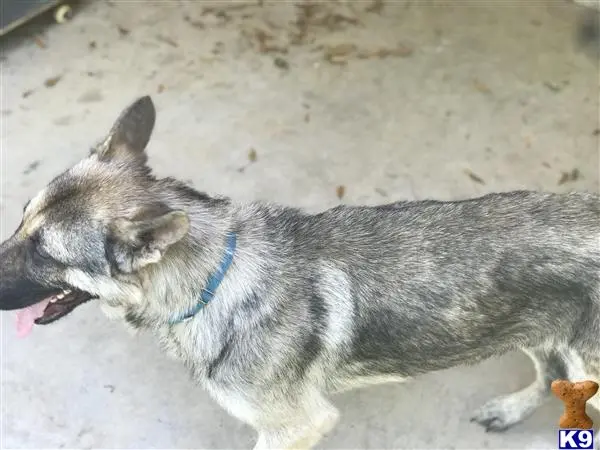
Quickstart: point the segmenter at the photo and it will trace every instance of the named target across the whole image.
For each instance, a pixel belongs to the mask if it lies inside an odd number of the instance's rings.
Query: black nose
[[[12,310],[24,308],[32,305],[42,300],[46,297],[52,295],[53,289],[45,287],[33,280],[28,276],[26,268],[27,261],[26,254],[27,250],[26,243],[17,241],[14,237],[1,244],[0,248],[0,310]]]

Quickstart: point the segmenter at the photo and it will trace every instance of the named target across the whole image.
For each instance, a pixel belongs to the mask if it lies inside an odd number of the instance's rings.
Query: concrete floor
[[[22,204],[56,174],[82,157],[109,127],[120,110],[138,95],[152,93],[158,108],[157,126],[149,151],[156,171],[188,180],[200,189],[241,199],[267,199],[317,211],[338,204],[338,186],[345,186],[342,202],[374,204],[399,199],[432,197],[448,199],[521,188],[565,191],[574,189],[599,190],[597,62],[575,48],[573,37],[577,6],[537,1],[526,7],[445,6],[425,0],[387,3],[381,12],[365,12],[368,2],[332,6],[330,12],[297,10],[288,2],[268,2],[262,7],[205,9],[202,2],[96,2],[82,7],[71,22],[61,26],[34,24],[2,40],[2,107],[1,239],[8,237],[19,223]],[[122,326],[109,322],[92,302],[56,325],[37,328],[28,340],[16,340],[12,314],[2,314],[2,448],[248,448],[254,443],[254,431],[231,418],[190,382],[184,368],[161,355],[151,336],[130,337]],[[526,422],[502,434],[487,434],[468,420],[472,411],[492,396],[510,392],[531,383],[533,371],[524,355],[513,354],[472,367],[459,368],[425,376],[411,383],[355,391],[335,398],[344,418],[321,446],[330,448],[556,448],[556,423],[562,409],[553,399]],[[289,23],[300,16],[300,45],[289,45],[298,29]],[[256,151],[256,162],[248,160],[252,148]],[[289,47],[288,53],[277,53],[278,47]]]

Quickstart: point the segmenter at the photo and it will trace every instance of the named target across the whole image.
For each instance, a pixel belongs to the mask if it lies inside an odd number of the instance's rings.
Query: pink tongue
[[[23,309],[17,311],[16,316],[16,320],[17,336],[22,338],[28,335],[33,329],[35,319],[42,317],[45,309],[50,301],[51,297],[50,297],[38,303]]]

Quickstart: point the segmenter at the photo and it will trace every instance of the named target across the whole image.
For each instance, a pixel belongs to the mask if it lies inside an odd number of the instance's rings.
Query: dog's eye
[[[49,259],[53,258],[44,250],[39,241],[40,240],[34,239],[33,242],[33,250],[36,256],[40,257],[40,258],[45,260]]]
[[[50,259],[52,258],[43,248],[38,245],[35,246],[35,251],[39,257],[40,256],[43,259]]]

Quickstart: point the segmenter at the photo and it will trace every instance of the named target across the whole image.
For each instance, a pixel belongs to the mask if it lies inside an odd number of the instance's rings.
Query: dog
[[[600,196],[585,192],[562,194],[522,191],[490,194],[477,198],[455,201],[405,201],[377,206],[338,206],[317,214],[268,203],[238,203],[231,199],[206,195],[173,178],[156,178],[148,166],[146,150],[157,116],[150,96],[136,100],[123,111],[108,134],[83,160],[55,178],[25,205],[22,221],[13,235],[0,245],[0,310],[17,310],[17,332],[23,337],[35,327],[59,320],[87,301],[97,301],[110,318],[120,319],[132,329],[153,331],[164,349],[185,364],[195,379],[230,414],[253,427],[258,434],[255,448],[311,448],[334,427],[340,414],[329,398],[337,392],[379,383],[405,381],[424,373],[476,362],[520,348],[531,357],[538,375],[534,382],[523,390],[490,401],[473,414],[473,420],[492,432],[506,429],[533,413],[549,396],[553,379],[600,380]],[[599,396],[589,402],[600,410]]]

